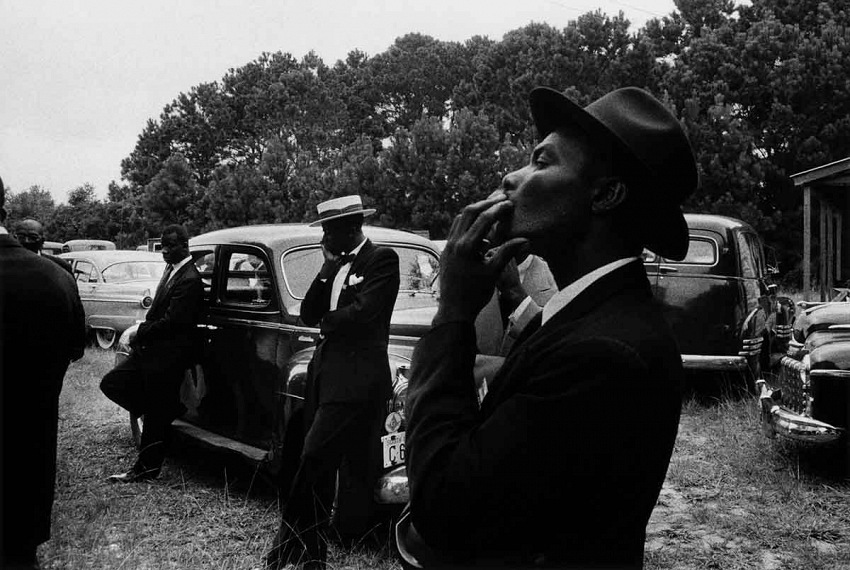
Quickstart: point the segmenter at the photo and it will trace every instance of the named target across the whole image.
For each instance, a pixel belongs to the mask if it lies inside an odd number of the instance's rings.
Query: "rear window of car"
[[[144,280],[159,280],[162,276],[165,266],[164,262],[142,261],[136,261],[132,262],[121,262],[113,264],[103,270],[102,275],[105,282],[110,283],[115,283]]]
[[[434,254],[427,250],[410,246],[392,245],[399,257],[400,281],[399,292],[395,306],[396,310],[436,305],[435,281],[439,268],[439,260]],[[323,256],[320,248],[311,246],[294,250],[282,255],[282,264],[285,284],[290,295],[297,300],[302,300],[323,263]]]
[[[660,261],[666,264],[679,264],[702,265],[710,266],[716,264],[718,260],[718,250],[717,243],[712,239],[690,236],[688,251],[684,259],[680,261],[670,260],[661,257],[648,249],[644,249],[642,256],[644,263],[653,263]]]

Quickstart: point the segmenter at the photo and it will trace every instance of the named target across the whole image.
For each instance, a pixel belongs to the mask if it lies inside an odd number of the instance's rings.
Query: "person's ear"
[[[627,184],[616,178],[608,178],[599,182],[596,186],[593,193],[592,209],[593,213],[604,213],[612,210],[624,203],[628,195],[629,190]]]

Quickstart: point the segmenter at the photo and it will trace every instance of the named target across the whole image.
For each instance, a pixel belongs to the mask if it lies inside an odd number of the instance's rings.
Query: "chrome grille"
[[[797,413],[804,414],[809,413],[810,407],[810,391],[806,367],[802,362],[786,356],[781,359],[781,367],[779,377],[779,385],[782,395],[783,406]]]

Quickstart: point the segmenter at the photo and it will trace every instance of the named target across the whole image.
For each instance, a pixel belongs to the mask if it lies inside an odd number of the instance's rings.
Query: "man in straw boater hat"
[[[340,477],[340,487],[334,525],[344,544],[360,537],[368,530],[372,510],[373,488],[380,462],[380,451],[377,446],[388,397],[393,389],[387,354],[390,321],[400,282],[398,256],[393,249],[374,245],[362,232],[363,219],[376,211],[363,208],[360,196],[352,195],[321,202],[317,207],[319,218],[311,226],[321,225],[324,233],[322,244],[324,262],[306,294],[301,306],[301,319],[307,326],[319,326],[321,335],[308,369],[305,407],[308,429],[300,462],[281,512],[281,526],[267,559],[268,567],[279,568],[291,563],[305,563],[309,567],[323,567],[327,556],[326,531],[333,502],[338,468],[346,461],[345,477]]]
[[[530,93],[531,113],[542,141],[535,147],[528,165],[503,177],[501,194],[469,206],[454,220],[441,261],[441,296],[432,329],[418,342],[413,358],[407,406],[407,465],[411,494],[409,511],[397,527],[398,548],[410,566],[465,567],[642,568],[646,526],[662,486],[677,433],[683,372],[677,344],[654,299],[640,256],[644,246],[667,258],[682,259],[688,249],[688,233],[680,204],[699,184],[693,151],[679,121],[655,98],[641,88],[620,88],[581,108],[557,91],[539,87]],[[560,288],[514,346],[478,409],[473,378],[476,315],[492,294],[495,279],[517,248],[525,246],[546,260]],[[494,256],[483,256],[493,238],[502,243]]]

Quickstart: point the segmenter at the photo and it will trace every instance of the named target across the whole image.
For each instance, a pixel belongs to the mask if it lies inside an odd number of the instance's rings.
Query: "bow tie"
[[[348,253],[350,254],[344,254],[339,257],[339,265],[341,266],[347,263],[353,263],[354,259],[356,258],[356,254],[352,253]]]

